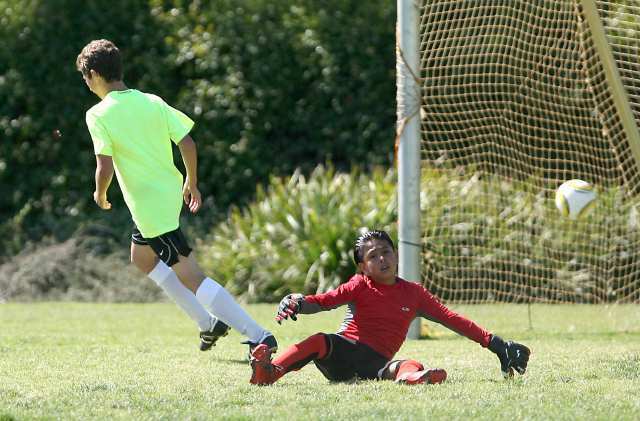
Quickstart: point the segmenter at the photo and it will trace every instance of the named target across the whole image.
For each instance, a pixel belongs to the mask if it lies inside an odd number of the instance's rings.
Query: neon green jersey
[[[93,142],[95,154],[111,156],[113,160],[116,176],[126,203],[137,227],[145,238],[152,238],[176,229],[179,225],[179,216],[182,205],[182,189],[183,177],[174,164],[171,141],[177,144],[187,135],[193,126],[193,121],[184,114],[168,105],[160,97],[131,89],[121,91],[111,91],[97,104],[87,111],[86,120]]]

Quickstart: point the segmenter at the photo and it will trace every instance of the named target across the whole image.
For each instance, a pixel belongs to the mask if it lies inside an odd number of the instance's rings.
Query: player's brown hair
[[[88,76],[91,70],[93,70],[102,76],[108,82],[112,82],[122,80],[123,76],[122,67],[122,62],[120,52],[116,45],[111,41],[104,39],[92,41],[86,45],[78,56],[76,62],[76,67],[84,76]]]

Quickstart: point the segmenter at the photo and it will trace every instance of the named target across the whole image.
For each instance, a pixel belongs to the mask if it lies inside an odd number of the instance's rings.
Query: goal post
[[[593,37],[595,49],[602,62],[607,82],[611,89],[612,97],[618,110],[625,134],[628,138],[632,154],[637,166],[640,162],[640,132],[630,106],[626,90],[621,80],[617,64],[610,48],[605,29],[602,23],[595,0],[580,0],[585,19],[591,29],[591,33]],[[637,19],[640,19],[640,7],[637,11]],[[640,32],[636,35],[640,36]]]
[[[420,86],[417,77],[419,73],[418,25],[419,10],[418,0],[397,0],[397,23],[396,69],[397,87],[397,135],[396,139],[398,180],[398,259],[398,275],[404,279],[416,282],[421,280],[421,250],[420,209],[420,123],[419,119],[420,101]],[[416,340],[420,335],[420,320],[416,319],[411,323],[407,337]]]
[[[416,269],[426,286],[447,302],[468,303],[504,302],[527,303],[603,303],[640,302],[640,131],[640,6],[636,1],[562,0],[398,0],[398,174],[400,275],[412,280]],[[562,218],[554,207],[553,194],[561,183],[574,177],[593,183],[599,195],[596,204],[588,215],[575,221]],[[412,73],[413,47],[411,39],[417,40],[418,68]],[[417,153],[412,140],[417,122],[421,144]],[[418,84],[420,100],[412,103],[413,83]],[[420,180],[420,192],[413,191],[411,181]],[[418,264],[410,257],[419,248]],[[417,170],[413,166],[416,153],[420,160]],[[416,34],[403,26],[415,24]]]

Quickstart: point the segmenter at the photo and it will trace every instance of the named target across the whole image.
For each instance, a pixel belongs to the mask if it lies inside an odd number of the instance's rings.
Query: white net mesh
[[[636,208],[640,179],[629,139],[598,49],[580,0],[479,0],[423,1],[421,7],[422,164],[423,180],[422,195],[424,274],[427,286],[445,300],[461,302],[509,301],[516,302],[640,302],[640,220]],[[634,2],[595,1],[633,116],[640,122],[640,7]],[[560,216],[553,203],[554,190],[564,181],[577,178],[593,183],[599,194],[596,205],[588,215],[573,222]]]

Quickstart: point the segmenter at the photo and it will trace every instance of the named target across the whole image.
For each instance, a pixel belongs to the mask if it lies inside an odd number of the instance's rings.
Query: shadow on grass
[[[249,365],[249,361],[246,359],[219,359],[219,361],[225,361],[225,362],[234,364],[239,365]]]

